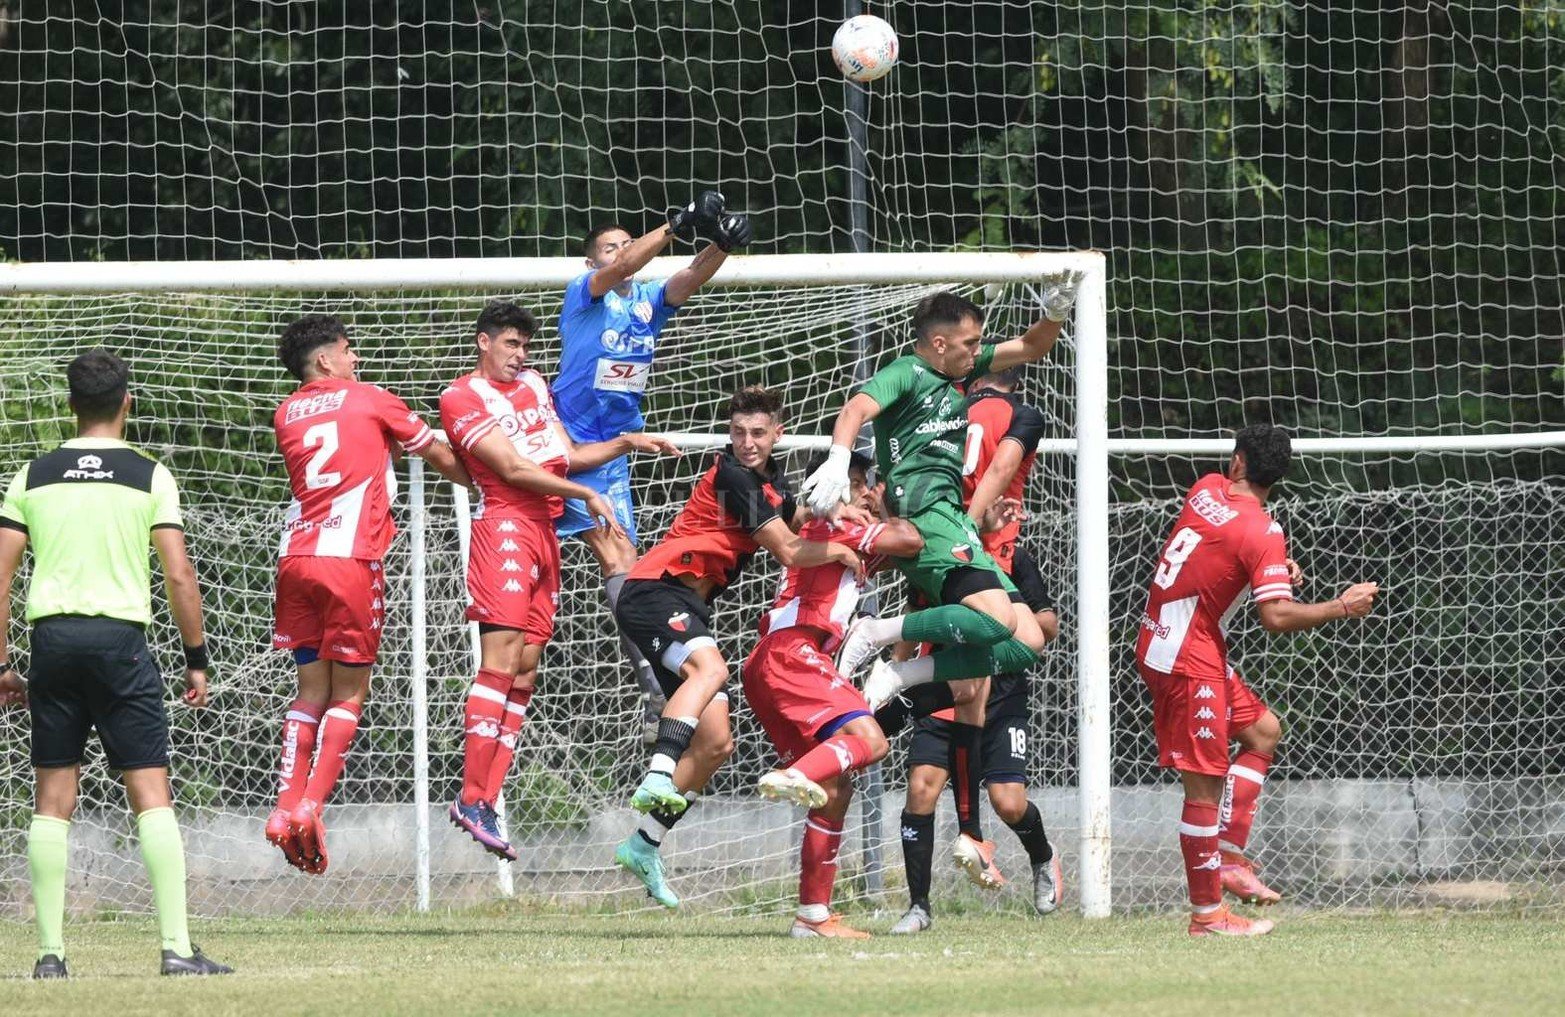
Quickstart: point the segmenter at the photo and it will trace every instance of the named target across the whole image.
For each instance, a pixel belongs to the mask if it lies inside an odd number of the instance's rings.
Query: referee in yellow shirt
[[[187,926],[184,850],[168,783],[168,725],[161,672],[144,639],[151,616],[149,543],[161,558],[169,601],[184,644],[186,669],[184,702],[193,708],[206,706],[207,660],[198,580],[187,554],[175,480],[166,468],[122,440],[131,403],[126,363],[100,348],[73,359],[67,369],[71,406],[77,417],[79,435],[19,470],[0,505],[0,698],[29,703],[32,723],[31,759],[36,773],[35,810],[29,831],[28,859],[40,941],[34,978],[67,977],[63,931],[68,829],[77,798],[81,758],[91,729],[96,728],[110,768],[120,771],[136,818],[141,852],[152,887],[162,941],[162,975],[208,975],[232,972],[191,947]],[[7,645],[12,583],[29,543],[35,557],[25,613],[30,626],[30,683],[12,668]]]

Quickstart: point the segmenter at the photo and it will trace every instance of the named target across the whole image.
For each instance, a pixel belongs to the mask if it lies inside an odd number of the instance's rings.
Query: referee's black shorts
[[[129,622],[100,617],[54,616],[37,620],[32,630],[28,696],[32,725],[31,762],[37,768],[67,767],[80,764],[90,730],[96,727],[109,766],[116,771],[167,766],[169,737],[162,676],[149,651],[142,628]]]

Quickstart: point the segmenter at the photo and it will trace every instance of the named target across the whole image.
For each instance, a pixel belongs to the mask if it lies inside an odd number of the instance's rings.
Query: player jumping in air
[[[359,358],[339,317],[309,313],[287,327],[279,343],[279,359],[302,385],[277,408],[273,424],[294,497],[284,522],[276,584],[274,647],[291,651],[298,669],[298,693],[284,718],[277,804],[266,822],[266,836],[292,864],[310,874],[323,874],[329,864],[322,810],[336,784],[357,728],[382,634],[385,592],[381,561],[395,533],[390,511],[389,468],[397,448],[420,455],[451,481],[466,486],[471,480],[452,450],[394,394],[355,379]]]
[[[468,619],[479,623],[481,661],[465,705],[463,783],[457,800],[450,806],[451,821],[500,858],[514,859],[517,853],[500,834],[495,809],[535,687],[542,651],[552,636],[560,586],[560,548],[553,527],[566,497],[582,499],[598,533],[618,530],[613,507],[602,495],[565,477],[569,469],[591,470],[634,451],[679,453],[669,442],[640,433],[621,434],[609,440],[577,445],[565,434],[541,375],[526,366],[529,343],[538,329],[533,314],[513,303],[496,299],[485,305],[474,326],[478,365],[441,393],[441,422],[480,492],[473,515],[467,576]]]
[[[1160,765],[1179,770],[1185,795],[1179,835],[1192,909],[1189,935],[1254,936],[1270,932],[1274,923],[1233,914],[1222,902],[1223,890],[1251,904],[1274,904],[1281,896],[1260,882],[1244,853],[1264,779],[1281,735],[1279,720],[1251,690],[1228,662],[1225,622],[1239,607],[1246,592],[1253,596],[1262,626],[1269,632],[1300,632],[1339,618],[1362,617],[1370,612],[1379,584],[1357,582],[1331,601],[1297,604],[1292,593],[1301,571],[1287,555],[1283,531],[1263,507],[1273,487],[1285,475],[1291,456],[1290,438],[1281,428],[1259,423],[1239,430],[1227,475],[1205,475],[1188,491],[1172,534],[1159,556],[1135,648],[1139,671],[1152,695]],[[1230,741],[1239,743],[1239,754],[1230,761]]]
[[[859,691],[838,673],[831,658],[857,605],[860,591],[858,577],[838,562],[813,567],[787,569],[773,607],[760,618],[761,639],[742,666],[744,696],[779,755],[782,767],[761,777],[758,790],[765,797],[786,800],[809,807],[800,852],[799,908],[790,932],[793,937],[868,938],[868,934],[845,926],[830,907],[844,820],[852,793],[852,774],[884,757],[888,743]],[[868,523],[814,519],[802,526],[800,537],[843,544],[863,555],[867,571],[879,567],[884,557],[916,554],[923,542],[910,524],[896,519]],[[875,495],[866,485],[870,459],[857,455],[850,460],[851,502],[867,513],[876,508]]]
[[[748,245],[754,233],[747,215],[727,213],[721,193],[705,190],[686,208],[669,210],[667,223],[636,239],[617,223],[598,226],[587,235],[584,246],[588,269],[567,286],[559,323],[562,361],[551,392],[568,436],[578,442],[607,441],[645,428],[641,407],[660,333],[677,311],[722,265],[731,251]],[[596,527],[582,499],[568,499],[556,527],[560,539],[581,536],[600,564],[607,601],[612,612],[636,554],[637,538],[628,462],[618,456],[576,477],[579,482],[604,497],[614,509],[618,528]],[[692,242],[699,236],[710,241],[686,267],[665,280],[638,282],[633,278],[675,237]],[[620,642],[646,698],[646,721],[655,726],[661,691],[646,658],[623,636]]]
[[[1005,882],[994,861],[995,845],[982,837],[977,789],[981,778],[997,816],[1016,833],[1029,857],[1034,883],[1034,908],[1042,915],[1058,909],[1063,890],[1061,864],[1046,835],[1041,815],[1026,793],[1030,741],[1027,682],[1023,672],[995,676],[988,689],[978,757],[968,756],[955,711],[969,683],[920,685],[910,691],[911,704],[894,699],[876,715],[889,735],[900,729],[909,713],[917,717],[909,753],[909,790],[900,826],[910,897],[909,910],[891,931],[900,934],[921,932],[930,926],[929,890],[933,849],[933,819],[938,794],[950,777],[959,827],[954,856],[974,884],[995,890]],[[1053,601],[1036,563],[1017,543],[1021,524],[1019,513],[1001,514],[995,527],[980,525],[1000,500],[1021,504],[1044,424],[1043,414],[1015,395],[1020,372],[1015,368],[978,379],[972,386],[963,485],[969,519],[979,528],[983,544],[1018,589],[1012,598],[1032,611],[1046,640],[1052,641],[1059,631]]]
[[[771,454],[783,431],[780,397],[759,387],[749,387],[736,392],[729,404],[730,447],[715,454],[664,538],[634,564],[614,612],[621,631],[647,656],[667,696],[648,772],[631,799],[632,807],[647,814],[639,828],[617,846],[615,860],[642,880],[650,896],[668,908],[676,907],[679,900],[666,884],[657,847],[733,748],[726,691],[728,665],[709,630],[711,602],[738,578],[751,556],[763,546],[786,567],[806,568],[835,562],[862,576],[862,564],[853,550],[844,544],[802,539],[794,530],[805,520],[805,510],[797,507],[780,465]]]
[[[976,678],[1022,671],[1036,662],[1045,640],[1031,611],[1011,601],[1014,585],[984,547],[963,508],[962,471],[968,422],[963,387],[984,375],[1044,357],[1052,347],[1073,307],[1083,275],[1076,271],[1050,279],[1042,294],[1043,317],[1019,339],[982,346],[983,311],[970,301],[950,291],[922,299],[913,313],[914,350],[877,372],[838,414],[828,461],[810,476],[802,489],[816,514],[833,513],[847,490],[849,446],[866,422],[874,421],[876,455],[890,510],[914,524],[926,542],[919,556],[898,563],[911,585],[934,607],[896,619],[863,619],[851,629],[838,656],[839,668],[846,676],[895,641],[928,642],[946,647],[927,657],[891,664],[878,661],[865,685],[866,699],[877,708],[910,684]],[[976,759],[983,722],[983,694],[958,706],[964,752]]]

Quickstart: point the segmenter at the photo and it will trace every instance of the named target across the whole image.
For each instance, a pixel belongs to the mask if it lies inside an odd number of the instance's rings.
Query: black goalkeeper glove
[[[714,190],[707,190],[699,193],[691,203],[683,208],[670,208],[667,213],[668,224],[674,236],[684,241],[694,243],[699,236],[705,236],[714,231],[725,209],[723,194]]]
[[[722,217],[718,222],[711,238],[724,252],[731,252],[736,249],[746,247],[753,239],[753,227],[747,215],[741,214],[731,214]]]

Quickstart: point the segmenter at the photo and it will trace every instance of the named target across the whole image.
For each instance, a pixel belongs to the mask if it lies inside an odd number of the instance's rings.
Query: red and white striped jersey
[[[389,509],[392,495],[391,454],[395,442],[408,452],[417,452],[436,439],[434,432],[400,399],[380,387],[362,382],[325,378],[304,384],[280,404],[274,415],[274,432],[288,472],[293,497],[284,522],[279,557],[302,556],[353,558],[375,562],[382,558],[396,532]]]
[[[1224,475],[1208,474],[1190,489],[1172,535],[1162,550],[1151,584],[1148,602],[1140,623],[1136,657],[1141,665],[1155,672],[1222,679],[1227,674],[1226,623],[1250,591],[1257,603],[1293,598],[1283,531],[1254,497],[1236,493]]]
[[[536,370],[522,370],[514,382],[507,384],[483,378],[475,372],[457,379],[440,395],[441,424],[472,477],[480,493],[472,518],[524,518],[549,521],[563,514],[563,498],[541,494],[512,487],[473,454],[472,448],[489,432],[497,427],[511,442],[519,454],[560,478],[568,473],[569,452],[560,433],[559,422],[547,385]]]
[[[822,652],[831,653],[837,647],[854,615],[861,591],[856,576],[844,565],[832,562],[820,566],[786,569],[775,604],[761,616],[758,625],[761,636],[790,627],[806,626],[827,634],[821,645]],[[885,557],[874,554],[876,543],[885,530],[885,524],[877,523],[866,527],[858,523],[813,519],[801,528],[798,535],[805,540],[841,543],[860,553],[867,574],[885,565]]]

